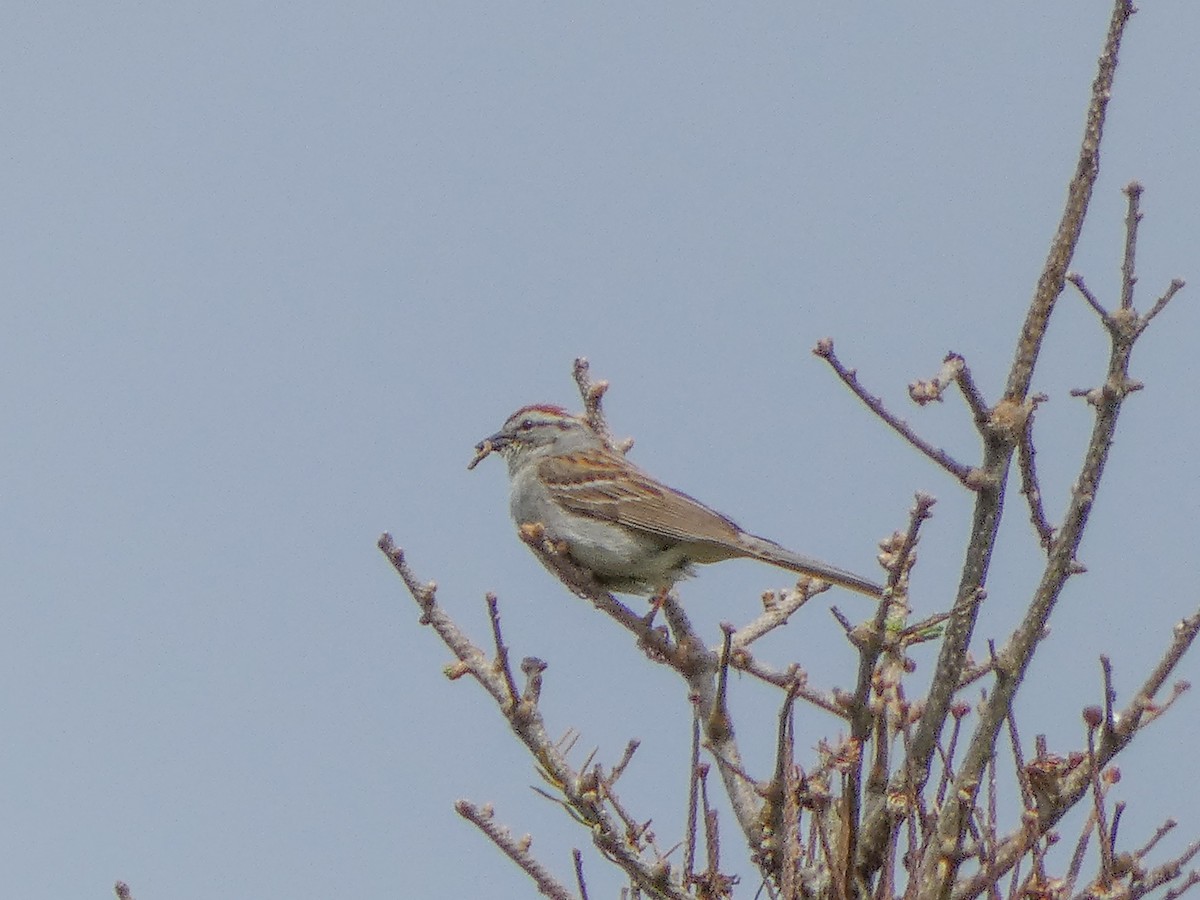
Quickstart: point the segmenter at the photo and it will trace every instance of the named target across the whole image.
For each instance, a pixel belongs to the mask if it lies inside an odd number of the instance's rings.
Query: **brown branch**
[[[573,847],[572,854],[574,868],[576,876],[576,883],[579,890],[580,900],[589,900],[585,877],[584,878],[582,855],[579,849]]]
[[[986,817],[981,827],[981,835],[978,859],[981,868],[987,868],[991,863],[995,847],[998,830],[996,760],[994,755],[985,768],[987,779],[986,800],[987,804]],[[993,885],[991,892],[993,898],[997,897],[997,889]]]
[[[1093,83],[1086,125],[1075,173],[1069,185],[1067,202],[1022,329],[1005,393],[1007,399],[1020,402],[1026,397],[1048,323],[1055,303],[1063,289],[1065,273],[1074,254],[1100,167],[1100,148],[1108,102],[1111,97],[1121,40],[1128,21],[1135,9],[1131,0],[1116,0],[1097,74]]]
[[[777,868],[780,872],[778,881],[782,897],[789,899],[801,896],[800,869],[803,850],[803,840],[801,832],[802,807],[800,802],[801,784],[800,768],[794,762],[795,754],[794,695],[790,691],[780,714],[776,756],[777,762],[774,784],[778,791],[774,801],[778,806],[779,814],[773,823],[774,832],[779,843]]]
[[[627,843],[622,829],[613,820],[605,804],[612,800],[601,792],[585,790],[586,779],[569,764],[559,747],[549,737],[541,714],[536,705],[523,699],[514,704],[508,681],[436,602],[436,584],[419,582],[406,563],[402,549],[395,546],[390,535],[384,533],[377,544],[395,569],[421,610],[421,623],[430,626],[460,661],[447,670],[451,678],[469,674],[491,695],[513,731],[534,757],[544,777],[563,797],[562,802],[572,815],[589,828],[593,842],[602,853],[626,872],[635,884],[659,896],[680,900],[687,896],[678,886],[664,879],[656,865],[643,860]]]
[[[672,643],[664,630],[653,627],[648,617],[638,615],[598,584],[588,570],[574,563],[563,547],[548,538],[542,526],[534,524],[518,527],[518,535],[544,566],[575,594],[590,601],[599,610],[608,615],[637,638],[639,644],[651,658],[678,668],[677,647]]]
[[[689,788],[684,855],[683,877],[685,885],[690,883],[695,872],[697,823],[699,796],[700,763],[699,759],[700,745],[700,730],[699,713],[694,704],[692,722],[692,739],[689,772]]]
[[[1005,670],[998,669],[995,688],[985,704],[955,783],[956,794],[974,797],[983,767],[993,751],[998,733],[1009,710],[1047,621],[1074,566],[1075,552],[1087,523],[1112,440],[1128,377],[1128,364],[1134,335],[1125,340],[1113,334],[1106,399],[1098,409],[1091,440],[1065,518],[1048,556],[1046,569],[1025,617],[1009,643]],[[1099,149],[1105,113],[1111,93],[1121,38],[1133,8],[1129,0],[1116,0],[1104,52],[1100,60],[1077,170],[1069,188],[1067,205],[1023,327],[1004,399],[1013,403],[1024,403],[1052,308],[1062,289],[1067,266],[1076,246],[1099,167]],[[959,862],[945,858],[943,849],[962,836],[964,822],[960,806],[948,803],[939,816],[937,838],[926,851],[922,865],[921,900],[936,900],[951,891]],[[1012,450],[1002,450],[1005,469]]]
[[[827,692],[808,687],[807,674],[798,664],[791,664],[784,670],[773,669],[758,661],[748,650],[734,650],[731,656],[730,667],[743,672],[786,691],[794,691],[797,697],[841,719],[849,720],[849,713],[845,706],[833,692]]]
[[[910,399],[922,407],[931,402],[942,402],[946,388],[955,382],[965,364],[963,358],[959,354],[950,353],[943,360],[943,364],[933,378],[926,380],[918,380],[909,384],[908,389]]]
[[[1074,766],[1056,785],[1056,801],[1052,808],[1040,811],[1032,836],[1022,829],[1001,842],[996,854],[996,862],[991,871],[979,874],[955,886],[951,895],[952,900],[972,900],[985,890],[990,882],[1015,866],[1029,849],[1035,839],[1049,832],[1091,787],[1092,764]],[[1200,609],[1195,614],[1181,621],[1174,630],[1173,639],[1148,679],[1124,711],[1114,716],[1118,724],[1111,735],[1102,732],[1094,765],[1103,768],[1135,737],[1145,713],[1154,708],[1154,698],[1200,632]]]
[[[1104,700],[1103,727],[1106,733],[1114,727],[1114,712],[1113,708],[1116,698],[1116,693],[1113,683],[1113,675],[1111,659],[1106,655],[1102,653],[1100,657],[1104,688]]]
[[[470,673],[503,709],[512,709],[507,685],[491,666],[482,651],[473,644],[436,602],[436,582],[421,583],[417,580],[405,561],[403,550],[395,546],[390,535],[385,533],[379,538],[378,547],[387,557],[400,576],[422,612],[420,623],[431,627],[463,665],[450,669],[451,678]]]
[[[1007,720],[1012,755],[1019,787],[1023,809],[1031,809],[1034,801],[1028,774],[1026,770],[1019,731],[1015,719],[1015,714],[1010,710]]]
[[[615,766],[611,770],[607,780],[610,785],[615,784],[631,761],[636,751],[640,745],[640,741],[636,739],[631,739],[627,744],[626,748],[621,758]]]
[[[756,853],[763,840],[761,813],[764,802],[758,792],[756,782],[747,778],[733,724],[724,700],[724,683],[730,659],[730,631],[726,629],[724,652],[718,656],[706,647],[678,602],[669,594],[663,604],[663,610],[680,650],[688,655],[688,663],[679,669],[697,703],[697,710],[704,728],[705,746],[713,756],[736,818],[750,846],[752,853]]]
[[[719,657],[707,648],[680,605],[670,593],[664,598],[662,609],[674,635],[674,642],[663,630],[651,628],[647,619],[635,615],[611,595],[599,589],[584,570],[580,569],[543,538],[526,528],[521,535],[542,561],[576,592],[585,597],[633,633],[651,660],[671,667],[684,678],[706,724],[706,746],[717,761],[724,786],[739,823],[752,849],[761,844],[762,832],[758,814],[762,804],[752,782],[744,778],[744,767],[731,722],[725,722],[723,728],[712,727],[720,718],[713,715],[721,706],[718,691]]]
[[[1068,272],[1065,279],[1074,286],[1085,300],[1099,316],[1102,322],[1107,322],[1110,315],[1086,284],[1082,275],[1074,272]]]
[[[866,391],[859,382],[855,370],[847,369],[836,356],[832,339],[826,338],[819,341],[812,351],[815,355],[826,360],[838,376],[864,404],[891,428],[918,450],[969,488],[975,489],[976,470],[953,459],[947,451],[934,447],[922,438],[905,422],[886,409],[880,399]]]
[[[522,701],[535,706],[539,703],[542,684],[542,674],[548,666],[544,661],[534,657],[525,657],[521,664],[521,671],[526,677],[526,685],[521,697]]]
[[[1143,717],[1158,712],[1155,697],[1200,632],[1200,609],[1191,616],[1186,618],[1176,625],[1172,641],[1157,665],[1128,706],[1113,718],[1115,725],[1103,733],[1097,753],[1100,765],[1104,765],[1130,742],[1144,724]]]
[[[1163,295],[1159,297],[1149,312],[1146,313],[1140,320],[1140,329],[1147,327],[1152,319],[1156,317],[1166,306],[1179,290],[1185,286],[1185,282],[1181,279],[1176,278],[1171,281],[1167,290]]]
[[[991,414],[990,408],[974,380],[969,368],[964,359],[958,370],[955,380],[972,414],[973,419],[980,432],[984,433]]]
[[[959,595],[946,620],[945,635],[925,705],[925,710],[913,739],[911,762],[914,770],[921,779],[917,789],[928,777],[930,763],[946,717],[950,713],[953,697],[959,690],[964,660],[979,608],[986,596],[986,591],[969,583],[982,584],[989,554],[981,554],[976,559],[975,566],[968,566],[960,582]],[[993,505],[985,509],[977,502],[977,511],[984,515],[978,519],[972,533],[977,533],[984,528],[993,529],[992,516],[986,514],[994,509],[996,518],[1000,510]]]
[[[1129,183],[1124,189],[1129,201],[1127,208],[1126,227],[1126,237],[1121,270],[1121,291],[1120,308],[1124,311],[1133,311],[1134,288],[1137,280],[1135,263],[1138,226],[1142,218],[1139,208],[1143,186],[1135,181]]]
[[[455,805],[456,811],[480,830],[507,856],[529,875],[543,895],[554,900],[575,900],[567,888],[555,879],[529,852],[531,837],[514,838],[507,828],[495,822],[490,806],[478,807],[467,800],[458,800]]]
[[[710,741],[723,739],[727,732],[732,732],[733,722],[728,706],[728,673],[731,654],[731,641],[734,628],[728,623],[722,623],[723,641],[722,648],[720,653],[715,696],[707,715],[704,719],[706,738]]]
[[[519,701],[521,696],[518,691],[514,676],[509,661],[508,649],[504,643],[501,630],[497,596],[489,592],[486,597],[494,644],[496,650],[495,667],[503,676],[509,693],[510,701],[514,707]]]
[[[951,352],[944,358],[942,367],[931,380],[914,382],[909,385],[909,398],[921,406],[933,401],[942,402],[945,390],[952,384],[957,385],[972,415],[973,420],[981,433],[986,426],[990,417],[990,408],[975,382],[963,357],[959,354]]]
[[[1073,889],[1081,871],[1086,852],[1095,823],[1095,816],[1094,811],[1089,815],[1082,828],[1064,880],[1065,893],[1069,894]],[[1035,827],[1030,830],[1034,836],[1038,836],[1041,832]]]
[[[888,589],[870,625],[855,630],[854,642],[860,652],[855,692],[851,704],[851,738],[861,744],[866,741],[874,728],[878,735],[873,773],[866,783],[869,820],[877,824],[873,830],[860,832],[860,811],[863,807],[862,755],[856,759],[848,775],[845,793],[847,808],[847,857],[859,871],[866,870],[884,858],[885,845],[891,838],[889,830],[879,827],[885,821],[879,811],[886,807],[887,771],[886,706],[881,703],[877,713],[871,701],[872,691],[887,665],[885,654],[893,658],[904,655],[899,640],[909,611],[903,594],[897,591],[898,584],[906,581],[921,526],[931,515],[931,509],[936,501],[929,494],[917,493],[910,511],[908,530],[898,542],[889,565]]]
[[[1029,398],[1030,408],[1018,445],[1018,463],[1021,479],[1021,492],[1026,498],[1030,513],[1030,519],[1037,533],[1043,549],[1049,550],[1054,537],[1054,529],[1047,520],[1043,504],[1043,497],[1036,469],[1036,451],[1033,439],[1033,423],[1037,406],[1048,399],[1047,395],[1039,393]]]
[[[1140,201],[1143,190],[1138,182],[1132,182],[1123,190],[1127,197],[1126,234],[1125,251],[1121,267],[1122,277],[1120,306],[1115,312],[1109,312],[1087,286],[1082,275],[1074,272],[1067,274],[1067,280],[1074,285],[1084,299],[1096,312],[1107,329],[1114,339],[1123,338],[1131,340],[1147,328],[1152,320],[1161,313],[1173,298],[1186,285],[1183,280],[1176,278],[1171,281],[1167,289],[1156,301],[1146,315],[1138,316],[1133,307],[1133,291],[1137,281],[1134,266],[1138,229],[1144,215],[1140,211]],[[1087,396],[1090,402],[1097,402],[1093,392],[1073,391],[1074,395]]]
[[[1152,891],[1181,877],[1183,866],[1190,862],[1200,851],[1200,841],[1192,843],[1177,857],[1147,872],[1136,886],[1129,891],[1131,900],[1141,897]],[[1181,884],[1174,887],[1164,896],[1164,900],[1174,899],[1200,882],[1200,873],[1193,870],[1189,873]]]
[[[936,808],[941,808],[945,801],[946,793],[954,774],[954,758],[957,748],[962,726],[962,721],[971,709],[966,703],[952,705],[951,712],[952,722],[950,736],[946,747],[943,751],[940,745],[938,749],[942,762],[942,771],[935,794],[934,804]]]
[[[764,612],[755,619],[736,629],[732,638],[732,646],[735,651],[744,648],[773,630],[787,624],[790,617],[816,595],[830,589],[830,584],[807,578],[801,578],[794,588],[783,593],[768,592],[763,595]]]
[[[1192,869],[1180,885],[1176,886],[1169,890],[1164,895],[1163,900],[1175,900],[1200,882],[1200,873]]]
[[[1155,832],[1147,842],[1147,843],[1137,850],[1134,854],[1135,859],[1141,860],[1145,858],[1154,847],[1172,830],[1179,824],[1174,819],[1167,819]]]
[[[606,380],[593,381],[590,376],[590,367],[586,358],[580,357],[574,361],[573,375],[584,404],[584,415],[589,426],[605,443],[610,448],[624,455],[633,447],[633,439],[618,441],[613,435],[602,410],[602,398],[610,386]]]
[[[1101,859],[1099,882],[1105,891],[1111,888],[1113,873],[1113,846],[1105,808],[1106,786],[1103,782],[1101,769],[1096,764],[1095,745],[1096,729],[1101,722],[1100,710],[1090,709],[1085,711],[1085,716],[1088,726],[1088,760],[1093,801],[1093,814],[1097,829],[1097,841]]]

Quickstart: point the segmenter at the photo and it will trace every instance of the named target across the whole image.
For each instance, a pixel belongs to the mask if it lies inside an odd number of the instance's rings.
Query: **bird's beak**
[[[476,454],[469,464],[467,468],[471,470],[494,451],[501,451],[511,442],[511,438],[502,432],[498,432],[475,445]]]

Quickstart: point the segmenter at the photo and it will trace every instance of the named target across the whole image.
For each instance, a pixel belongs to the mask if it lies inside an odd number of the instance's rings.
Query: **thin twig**
[[[814,354],[826,360],[838,376],[868,408],[913,446],[968,487],[973,487],[975,470],[955,460],[944,450],[934,447],[922,438],[906,423],[887,410],[880,399],[867,392],[859,383],[856,371],[846,368],[834,353],[833,341],[827,338],[819,341],[813,350]]]
[[[986,797],[987,803],[986,818],[982,824],[978,859],[981,868],[989,868],[993,860],[998,830],[997,795],[997,764],[995,754],[985,768],[987,779]],[[989,890],[992,900],[999,900],[997,884],[993,884]]]
[[[866,742],[875,725],[877,734],[875,776],[868,780],[868,793],[874,808],[882,808],[886,789],[886,709],[882,704],[876,713],[871,702],[873,685],[887,659],[881,665],[881,656],[902,654],[895,637],[909,609],[897,587],[906,577],[919,536],[921,526],[930,516],[935,501],[932,496],[918,492],[910,509],[908,529],[896,548],[889,563],[888,591],[880,603],[871,624],[853,630],[851,638],[860,652],[856,686],[851,705],[851,738],[861,744]],[[855,760],[848,774],[845,793],[847,857],[857,870],[863,868],[867,859],[882,859],[889,832],[876,825],[873,831],[860,832],[861,819],[860,811],[864,806],[861,753]]]
[[[833,692],[825,692],[809,687],[807,683],[807,674],[795,663],[784,670],[773,669],[759,661],[747,650],[734,650],[730,660],[730,666],[734,669],[743,672],[786,691],[795,690],[797,697],[841,719],[849,720],[849,713],[845,706]]]
[[[1140,183],[1132,181],[1124,189],[1128,202],[1126,224],[1126,238],[1121,269],[1121,292],[1120,309],[1125,310],[1133,310],[1134,290],[1137,280],[1135,263],[1138,226],[1142,218],[1139,208],[1141,195],[1144,189]]]
[[[1111,659],[1106,655],[1101,653],[1100,660],[1102,669],[1104,688],[1104,714],[1103,727],[1106,733],[1114,727],[1114,704],[1116,697],[1116,693],[1113,683],[1113,673]]]
[[[668,594],[662,603],[662,611],[675,638],[676,651],[670,664],[685,679],[691,696],[695,698],[705,733],[705,746],[717,761],[719,773],[738,822],[750,846],[754,848],[760,846],[763,838],[760,814],[763,803],[754,788],[755,781],[745,777],[745,770],[732,722],[726,709],[722,715],[715,712],[723,706],[719,685],[721,670],[729,664],[730,656],[727,645],[724,654],[717,654],[707,648],[674,595]]]
[[[1062,290],[1069,260],[1073,257],[1099,170],[1099,149],[1125,27],[1134,10],[1131,0],[1116,0],[1095,81],[1076,169],[1069,186],[1067,202],[1022,328],[1001,406],[1024,406],[1053,308]],[[1051,552],[1048,568],[1023,624],[1010,643],[1013,652],[1003,655],[1013,670],[997,670],[997,688],[988,700],[956,781],[956,794],[974,797],[982,767],[993,752],[997,735],[1029,660],[1072,565],[1107,450],[1098,445],[1104,431],[1111,445],[1111,415],[1095,433],[1078,491],[1055,543],[1059,553]],[[975,624],[980,597],[971,595],[982,587],[1003,507],[1003,492],[997,489],[980,491],[955,610],[946,633],[923,720],[914,741],[918,771],[924,771],[961,676],[962,664]],[[960,839],[964,831],[963,805],[948,802],[938,815],[937,838],[929,842],[919,869],[919,899],[944,898],[953,887],[960,862],[945,855],[945,848]],[[993,485],[1003,484],[1016,442],[1013,433],[998,429],[992,440],[985,441],[984,469]]]
[[[1200,852],[1200,841],[1192,843],[1178,856],[1146,872],[1138,884],[1136,893],[1131,891],[1131,897],[1140,897],[1164,885],[1181,877],[1183,868]],[[1164,896],[1164,900],[1177,897],[1200,881],[1200,874],[1193,870],[1186,877],[1182,883],[1174,887]]]
[[[1179,290],[1185,286],[1185,282],[1181,279],[1176,278],[1171,281],[1167,290],[1158,299],[1149,311],[1140,320],[1139,328],[1144,329],[1166,306]]]
[[[684,884],[690,884],[695,871],[695,863],[697,843],[697,824],[699,793],[700,765],[699,759],[700,743],[700,731],[699,714],[694,705],[692,721],[692,741],[689,771],[688,802],[683,872]]]
[[[503,640],[498,609],[498,600],[495,594],[489,592],[486,596],[486,600],[496,653],[495,666],[502,674],[508,687],[511,703],[515,706],[521,699],[509,661],[508,649]]]
[[[1111,346],[1105,401],[1098,407],[1092,434],[1063,522],[1048,555],[1046,568],[1025,616],[1006,648],[1004,671],[998,669],[995,687],[985,704],[955,782],[955,793],[973,799],[983,766],[994,751],[996,739],[1051,613],[1068,578],[1075,572],[1075,552],[1084,533],[1113,440],[1113,435],[1126,390],[1130,354],[1136,334],[1126,335],[1110,330]],[[1099,168],[1099,149],[1105,113],[1111,95],[1121,37],[1134,8],[1129,0],[1116,0],[1092,95],[1078,166],[1068,191],[1068,202],[1022,331],[1004,399],[1016,403],[1024,402],[1054,303],[1061,292],[1068,262],[1073,255]],[[940,897],[951,891],[958,869],[957,860],[944,864],[943,848],[963,833],[963,809],[949,803],[939,814],[937,836],[924,855],[920,896],[924,900]],[[987,544],[990,551],[995,535],[991,535]]]
[[[632,438],[621,441],[615,440],[602,409],[602,399],[610,384],[605,380],[593,381],[590,376],[590,367],[586,358],[580,357],[575,360],[573,370],[574,378],[584,404],[585,418],[589,426],[604,442],[607,446],[625,455],[634,444]]]
[[[390,535],[383,534],[378,544],[421,609],[421,622],[431,627],[459,660],[447,673],[454,678],[468,673],[492,696],[514,732],[532,754],[544,778],[563,798],[557,801],[590,830],[593,842],[602,853],[624,870],[633,882],[672,900],[685,900],[686,894],[673,884],[661,881],[653,864],[641,859],[628,843],[623,830],[614,820],[606,804],[615,802],[615,798],[581,788],[586,780],[568,763],[559,747],[550,739],[540,712],[535,704],[511,702],[512,693],[509,684],[476,645],[470,641],[436,601],[436,584],[419,582],[406,563],[402,550],[394,545]]]
[[[522,702],[535,706],[539,703],[542,684],[542,674],[548,667],[547,663],[535,657],[525,657],[521,664],[521,671],[526,677],[526,685],[521,697]]]
[[[1086,125],[1075,172],[1068,187],[1068,198],[1022,330],[1015,359],[1005,391],[1006,398],[1017,400],[1026,396],[1053,307],[1062,290],[1067,267],[1074,254],[1100,167],[1100,149],[1106,112],[1112,94],[1120,46],[1126,25],[1134,10],[1132,0],[1116,0],[1092,89]]]
[[[723,643],[720,655],[715,698],[711,708],[703,721],[706,738],[711,741],[722,737],[733,728],[731,715],[727,704],[728,674],[731,655],[731,644],[734,627],[727,623],[722,623]]]
[[[1154,847],[1172,830],[1179,824],[1173,819],[1167,819],[1155,832],[1145,845],[1138,849],[1134,854],[1135,859],[1139,860],[1143,860]]]
[[[583,870],[582,854],[578,848],[573,848],[572,853],[577,885],[579,890],[580,900],[589,900],[587,888]]]
[[[943,360],[942,366],[932,379],[913,381],[908,387],[910,399],[919,405],[923,406],[932,401],[942,402],[946,388],[955,381],[959,372],[965,363],[961,356],[951,352]]]
[[[455,803],[456,811],[482,831],[499,849],[531,877],[542,894],[554,900],[575,900],[567,888],[555,879],[529,852],[531,841],[528,837],[515,839],[507,828],[495,822],[490,807],[478,807],[465,799]]]
[[[1048,550],[1054,538],[1054,529],[1047,520],[1043,504],[1043,496],[1036,469],[1036,450],[1033,438],[1033,424],[1037,407],[1042,402],[1048,399],[1046,394],[1039,393],[1029,398],[1030,409],[1021,432],[1017,450],[1018,454],[1018,464],[1021,477],[1021,493],[1026,497],[1030,512],[1030,518],[1043,548]]]
[[[780,725],[777,749],[776,781],[783,800],[777,803],[780,813],[775,828],[779,843],[777,854],[778,860],[780,894],[787,900],[800,896],[799,873],[803,851],[801,828],[802,807],[800,802],[801,784],[800,768],[795,763],[795,750],[794,694],[790,691],[780,714]]]
[[[1089,814],[1082,829],[1068,867],[1064,880],[1065,888],[1064,892],[1068,895],[1072,893],[1081,871],[1087,848],[1096,820],[1094,809]]]
[[[1112,844],[1105,807],[1105,790],[1102,784],[1102,775],[1100,767],[1096,763],[1096,725],[1089,721],[1087,747],[1093,799],[1093,812],[1097,827],[1097,838],[1101,862],[1099,882],[1106,892],[1111,886],[1113,867]]]
[[[1121,713],[1114,716],[1115,726],[1111,732],[1103,735],[1099,748],[1100,764],[1104,765],[1122,748],[1126,745],[1142,724],[1143,717],[1156,710],[1154,698],[1200,632],[1200,609],[1195,614],[1184,619],[1176,625],[1171,642],[1161,659],[1130,703]]]
[[[613,786],[619,779],[640,745],[640,741],[636,739],[631,739],[627,744],[624,752],[621,758],[618,762],[612,769],[608,777],[608,783]]]
[[[1173,887],[1164,894],[1163,900],[1175,900],[1200,882],[1200,872],[1192,869],[1182,883]]]
[[[1110,830],[1109,836],[1110,852],[1115,855],[1117,846],[1119,841],[1119,827],[1127,805],[1124,801],[1119,801],[1115,804],[1113,820]]]
[[[753,620],[740,627],[734,632],[732,644],[735,651],[748,646],[773,630],[786,624],[791,616],[803,606],[814,596],[830,588],[829,584],[809,579],[801,579],[794,588],[781,594],[770,592],[763,594],[764,612]]]
[[[989,406],[975,382],[969,368],[964,361],[959,368],[955,380],[972,414],[973,419],[978,429],[983,432],[989,421],[991,413]]]
[[[954,775],[954,769],[953,760],[961,730],[962,719],[969,711],[969,707],[965,703],[955,706],[952,710],[953,723],[948,744],[944,750],[939,743],[938,749],[942,760],[942,771],[935,796],[935,807],[940,809],[944,805],[946,792]]]
[[[1019,733],[1015,719],[1015,712],[1010,710],[1007,719],[1011,747],[1022,803],[1022,809],[1030,809],[1034,801],[1028,774],[1025,768],[1025,763]]]
[[[1084,278],[1080,273],[1070,272],[1066,276],[1066,280],[1075,287],[1100,318],[1102,322],[1108,322],[1110,315],[1086,284]]]
[[[1178,664],[1200,631],[1200,609],[1194,614],[1175,625],[1172,641],[1138,693],[1124,710],[1114,716],[1117,724],[1111,736],[1102,733],[1094,764],[1100,767],[1107,765],[1133,738],[1138,732],[1145,714],[1154,708],[1154,697]],[[1031,846],[1030,838],[1024,829],[1001,842],[992,872],[970,878],[954,886],[951,900],[970,900],[987,889],[988,878],[999,876],[1017,864]],[[1054,808],[1040,811],[1035,834],[1046,834],[1091,786],[1091,765],[1077,765],[1057,782]]]

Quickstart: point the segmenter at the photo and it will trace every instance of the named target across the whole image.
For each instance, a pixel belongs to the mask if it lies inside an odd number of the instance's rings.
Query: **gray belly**
[[[513,491],[510,504],[512,516],[518,525],[540,523],[551,540],[565,543],[571,558],[594,575],[600,583],[612,590],[625,593],[649,593],[672,584],[690,572],[690,561],[684,548],[677,544],[630,530],[606,521],[566,512],[546,498],[543,503],[533,491]]]

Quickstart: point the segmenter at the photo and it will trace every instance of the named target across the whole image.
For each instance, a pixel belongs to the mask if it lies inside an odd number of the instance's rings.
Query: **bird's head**
[[[601,445],[601,441],[582,417],[572,415],[562,408],[554,405],[537,404],[523,407],[512,414],[499,431],[475,445],[476,455],[467,468],[473,468],[491,453],[498,452],[510,460],[530,454],[565,453]]]

